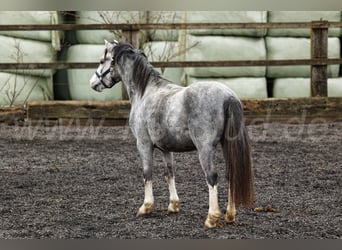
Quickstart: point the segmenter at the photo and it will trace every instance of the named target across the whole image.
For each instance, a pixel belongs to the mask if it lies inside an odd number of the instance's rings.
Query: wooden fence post
[[[313,21],[311,29],[311,59],[317,59],[323,61],[328,59],[328,29],[329,25],[328,21],[324,21]],[[325,97],[327,96],[327,92],[328,66],[325,62],[324,64],[321,63],[316,65],[312,64],[311,67],[311,96],[314,97],[318,96]]]
[[[138,30],[122,30],[122,42],[129,43],[134,47],[137,48],[139,48],[140,44],[140,31]]]

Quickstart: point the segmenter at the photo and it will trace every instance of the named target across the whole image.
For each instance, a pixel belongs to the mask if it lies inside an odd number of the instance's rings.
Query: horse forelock
[[[128,57],[133,60],[132,80],[136,87],[137,93],[141,98],[144,94],[147,86],[152,76],[159,77],[160,73],[155,70],[152,65],[148,62],[147,57],[142,51],[134,49],[134,47],[129,44],[119,43],[114,49],[113,63],[120,64],[120,59],[124,57]]]

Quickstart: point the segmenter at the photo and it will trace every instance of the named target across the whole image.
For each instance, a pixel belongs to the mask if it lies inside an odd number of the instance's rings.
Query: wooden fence
[[[271,23],[192,23],[146,24],[68,24],[46,25],[0,25],[0,31],[9,30],[102,30],[122,30],[122,41],[131,43],[134,47],[139,47],[139,30],[158,29],[175,29],[179,30],[190,29],[259,29],[306,28],[311,30],[311,59],[275,60],[194,61],[150,62],[156,67],[224,67],[247,66],[273,66],[296,65],[311,65],[311,98],[286,98],[248,99],[242,100],[247,123],[272,122],[325,122],[342,121],[342,98],[327,98],[327,68],[329,64],[342,64],[342,58],[328,58],[328,28],[342,28],[342,22],[321,21],[303,22]],[[14,120],[26,118],[30,121],[43,121],[51,124],[71,124],[75,122],[86,123],[91,119],[113,125],[125,123],[129,113],[129,102],[124,100],[116,102],[58,101],[28,102],[25,106],[8,109],[0,109],[0,121],[7,120],[13,120],[14,114],[18,114]],[[0,63],[0,69],[46,69],[97,68],[98,63],[86,63],[54,62],[52,63]]]

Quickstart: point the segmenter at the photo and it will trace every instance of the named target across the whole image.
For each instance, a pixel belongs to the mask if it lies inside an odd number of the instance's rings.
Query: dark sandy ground
[[[143,184],[141,167],[134,140],[127,127],[79,127],[75,126],[53,127],[36,126],[30,127],[8,126],[0,123],[0,238],[49,238],[53,239],[80,238],[138,238],[227,239],[261,239],[310,239],[314,238],[333,239],[341,239],[342,209],[341,183],[342,163],[342,122],[333,124],[299,125],[263,124],[248,127],[253,144],[253,154],[255,178],[256,200],[254,209],[238,209],[236,224],[209,230],[202,227],[208,208],[208,192],[206,183],[195,152],[175,154],[177,190],[181,200],[181,212],[176,215],[168,215],[166,211],[168,203],[168,190],[163,175],[164,171],[160,152],[155,151],[154,185],[155,209],[149,217],[135,217],[136,213],[143,200]],[[219,148],[215,161],[220,176],[219,185],[220,206],[223,212],[226,206],[227,192],[224,176],[224,162]],[[262,207],[259,212],[253,210]]]

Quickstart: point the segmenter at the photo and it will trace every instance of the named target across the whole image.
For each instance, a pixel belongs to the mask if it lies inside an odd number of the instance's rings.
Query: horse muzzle
[[[94,75],[90,80],[90,87],[94,90],[100,92],[102,92],[105,87],[97,77],[95,74]]]

